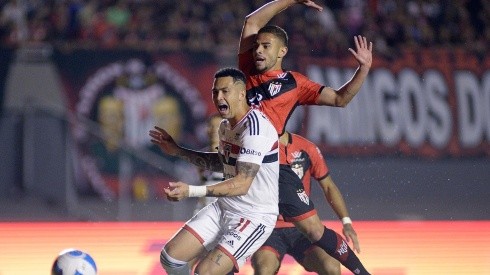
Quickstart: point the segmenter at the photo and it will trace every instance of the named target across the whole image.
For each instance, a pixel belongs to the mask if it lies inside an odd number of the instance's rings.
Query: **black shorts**
[[[301,180],[289,165],[280,165],[279,182],[279,211],[285,221],[293,222],[302,220],[316,214],[316,211],[313,203],[306,194]]]
[[[272,233],[267,240],[262,246],[259,250],[265,249],[270,250],[275,253],[281,262],[285,254],[290,254],[298,263],[302,263],[306,252],[313,246],[310,242],[299,230],[294,227],[289,228],[275,228]]]

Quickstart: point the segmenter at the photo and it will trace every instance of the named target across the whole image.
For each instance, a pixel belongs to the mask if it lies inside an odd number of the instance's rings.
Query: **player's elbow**
[[[335,98],[334,105],[336,107],[345,108],[348,104],[351,101],[348,98],[337,95]]]
[[[259,20],[255,19],[253,15],[254,14],[250,14],[245,17],[244,25],[243,23],[243,29],[252,32],[256,32],[261,28]]]

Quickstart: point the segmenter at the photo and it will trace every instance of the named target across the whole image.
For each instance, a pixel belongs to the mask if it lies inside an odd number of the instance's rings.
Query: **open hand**
[[[156,145],[163,151],[168,154],[173,156],[177,154],[179,148],[180,148],[169,134],[163,129],[157,126],[155,126],[154,130],[150,130],[149,134],[151,138],[151,142]]]
[[[172,201],[179,201],[183,199],[188,197],[189,193],[189,188],[188,184],[181,182],[169,182],[169,184],[170,188],[165,188],[164,191],[168,200]]]
[[[360,253],[360,247],[357,235],[351,224],[345,224],[343,227],[343,233],[347,241],[348,242],[352,241],[354,251],[357,253]]]
[[[371,67],[372,61],[372,50],[373,46],[372,41],[368,43],[366,37],[359,35],[354,37],[354,39],[356,50],[354,50],[351,48],[348,49],[354,56],[358,62],[361,67],[364,67],[368,69]]]

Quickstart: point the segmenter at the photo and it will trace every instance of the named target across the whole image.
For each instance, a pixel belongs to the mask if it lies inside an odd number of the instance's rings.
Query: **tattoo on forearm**
[[[241,174],[247,177],[255,177],[260,167],[260,165],[251,163],[243,162],[237,162],[236,169],[237,167],[237,174]]]
[[[242,187],[237,185],[236,181],[232,179],[228,179],[225,183],[226,188],[223,188],[223,185],[216,187],[212,185],[207,188],[206,196],[213,197],[221,197],[228,196],[233,193],[236,193],[232,192]],[[261,165],[250,163],[242,162],[238,161],[236,165],[237,173],[235,177],[239,176],[242,178],[251,178],[250,181],[255,177]],[[222,190],[215,190],[220,189]]]
[[[219,158],[218,154],[213,152],[199,152],[188,149],[183,149],[178,152],[176,156],[186,161],[199,167],[204,169],[213,171],[222,172],[223,170],[223,165]]]

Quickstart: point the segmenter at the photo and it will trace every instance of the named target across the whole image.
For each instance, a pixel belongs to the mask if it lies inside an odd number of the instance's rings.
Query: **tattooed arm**
[[[223,181],[212,185],[205,186],[206,190],[206,197],[227,197],[245,195],[248,191],[261,165],[238,161],[236,166],[237,170],[237,175],[232,178]],[[169,200],[176,201],[189,197],[189,185],[182,182],[169,182],[170,188],[164,190]]]
[[[260,167],[260,165],[252,163],[238,161],[236,165],[237,173],[233,178],[228,179],[216,184],[207,186],[207,191],[206,196],[211,197],[224,197],[246,195]]]
[[[197,166],[204,169],[219,172],[223,172],[223,166],[220,160],[218,153],[214,152],[207,152],[195,151],[190,149],[184,148],[176,144],[172,137],[163,129],[159,127],[155,126],[155,130],[150,130],[149,134],[151,138],[151,142],[156,145],[165,153],[174,156],[176,156]]]

